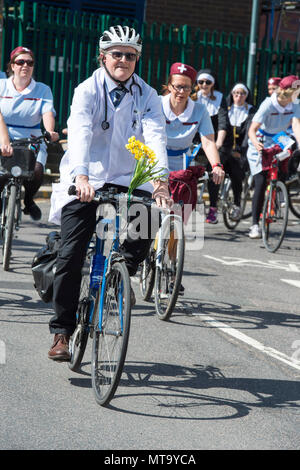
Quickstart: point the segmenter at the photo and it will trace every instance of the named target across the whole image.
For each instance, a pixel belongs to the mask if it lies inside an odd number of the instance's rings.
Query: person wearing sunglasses
[[[242,187],[242,181],[249,166],[246,154],[248,146],[248,130],[255,112],[255,108],[252,104],[251,95],[250,91],[246,84],[239,82],[234,84],[229,95],[227,96],[226,100],[228,108],[228,116],[232,130],[233,142],[231,157],[228,158],[224,166],[231,178],[234,197],[234,204],[230,215],[233,220],[239,220],[240,216],[240,207]]]
[[[205,106],[196,102],[198,96],[193,90],[195,84],[197,72],[192,66],[177,62],[171,66],[167,85],[163,85],[162,108],[166,120],[167,144],[167,148],[169,167],[169,171],[176,171],[184,169],[185,165],[183,159],[183,154],[189,154],[191,145],[196,134],[200,134],[204,151],[213,169],[213,179],[217,185],[220,183],[224,174],[223,169],[219,166],[220,160],[214,139],[214,132],[209,115]]]
[[[210,68],[199,70],[197,76],[197,85],[195,89],[197,93],[197,101],[205,106],[210,116],[214,130],[216,145],[219,152],[221,164],[222,168],[228,158],[231,154],[232,138],[231,128],[228,117],[226,100],[222,93],[218,89],[218,85],[214,74]],[[214,224],[218,223],[217,206],[217,202],[219,189],[219,185],[214,183],[214,181],[208,181],[208,189],[210,201],[210,208],[206,220],[207,223]],[[211,166],[209,163],[207,170],[211,171]],[[203,152],[200,152],[203,158]]]
[[[32,135],[37,137],[41,135],[41,120],[43,123],[45,130],[50,132],[52,142],[59,138],[58,134],[54,131],[55,125],[55,111],[53,105],[53,97],[50,88],[45,83],[37,82],[33,79],[34,66],[34,55],[31,50],[23,46],[19,46],[12,51],[10,55],[10,60],[8,64],[8,79],[0,79],[0,109],[7,127],[11,141],[29,137]],[[24,203],[24,214],[28,214],[35,221],[40,220],[41,216],[41,210],[33,200],[34,196],[42,184],[45,165],[47,158],[47,149],[45,144],[43,143],[40,148],[35,165],[34,178],[23,182],[25,188]],[[5,183],[4,177],[0,177],[0,192],[3,188]]]
[[[142,43],[140,35],[134,29],[127,26],[116,25],[103,32],[99,42],[99,68],[75,89],[68,124],[68,148],[61,161],[60,168],[60,183],[53,186],[49,220],[61,226],[62,241],[56,265],[53,288],[53,304],[55,313],[49,322],[50,332],[55,337],[48,354],[49,359],[69,361],[70,357],[68,343],[76,324],[76,312],[81,280],[81,271],[88,242],[95,230],[97,205],[92,203],[95,190],[113,188],[120,192],[127,192],[134,170],[136,160],[125,147],[132,136],[148,145],[156,155],[159,180],[140,185],[133,195],[153,197],[159,206],[166,206],[171,203],[167,184],[168,168],[166,145],[165,121],[157,92],[147,84],[134,72],[142,51]],[[130,277],[135,274],[141,262],[146,258],[152,241],[150,234],[147,239],[136,233],[131,238],[129,230],[121,248]],[[68,189],[71,184],[75,184],[78,196],[68,196]],[[135,303],[134,293],[131,289],[131,305]],[[150,229],[152,220],[146,220]]]

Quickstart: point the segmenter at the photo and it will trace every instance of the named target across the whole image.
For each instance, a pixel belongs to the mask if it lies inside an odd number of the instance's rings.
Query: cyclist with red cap
[[[206,108],[203,104],[196,102],[197,98],[196,94],[192,94],[193,87],[195,83],[197,74],[196,70],[192,67],[184,63],[176,62],[171,66],[167,85],[164,86],[165,95],[161,97],[162,103],[162,108],[166,119],[167,149],[169,168],[170,172],[184,169],[183,154],[188,153],[197,132],[200,134],[203,148],[212,167],[213,180],[216,184],[220,184],[224,175],[214,137],[214,132],[210,117]]]
[[[9,135],[11,140],[16,140],[29,137],[32,135],[37,137],[41,135],[41,129],[40,124],[42,119],[45,128],[50,134],[53,141],[58,139],[58,134],[54,131],[55,123],[55,111],[53,105],[53,98],[52,93],[49,87],[43,83],[34,81],[33,77],[34,65],[35,61],[33,52],[29,49],[20,45],[12,51],[10,55],[10,61],[8,65],[8,72],[9,78],[0,80],[0,109],[8,129]],[[33,220],[39,220],[41,217],[41,211],[32,198],[38,190],[42,183],[45,165],[47,158],[47,151],[46,146],[43,142],[40,147],[36,161],[33,180],[24,181],[25,192],[24,201],[24,213],[30,215]],[[3,188],[5,183],[5,177],[0,177],[0,192]]]
[[[295,138],[299,147],[300,141],[300,107],[295,101],[300,92],[300,81],[298,77],[293,74],[282,79],[279,84],[274,93],[263,101],[253,118],[249,131],[249,142],[247,156],[251,172],[254,177],[255,187],[252,202],[252,224],[249,235],[250,238],[261,238],[261,231],[259,225],[259,220],[263,205],[267,178],[267,172],[263,170],[260,155],[263,150],[274,146],[275,144],[273,137],[280,132],[286,131],[291,123]]]
[[[268,87],[268,94],[271,96],[275,90],[276,90],[280,83],[281,79],[280,77],[270,77],[267,83]]]

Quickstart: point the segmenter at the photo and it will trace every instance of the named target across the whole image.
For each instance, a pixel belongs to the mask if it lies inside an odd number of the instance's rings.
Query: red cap
[[[269,85],[274,85],[278,86],[282,79],[279,77],[271,77],[270,79],[269,77],[268,84]]]
[[[172,75],[176,74],[188,76],[192,81],[193,84],[196,81],[197,71],[192,67],[188,65],[181,63],[173,63],[170,69],[170,75]]]
[[[21,46],[19,46],[13,50],[10,55],[10,59],[12,60],[14,56],[15,56],[22,53],[27,53],[31,55],[33,57],[34,55],[32,51],[28,48]]]
[[[287,76],[282,79],[279,85],[281,89],[296,88],[300,87],[300,82],[299,77],[294,75],[289,75],[291,76]]]

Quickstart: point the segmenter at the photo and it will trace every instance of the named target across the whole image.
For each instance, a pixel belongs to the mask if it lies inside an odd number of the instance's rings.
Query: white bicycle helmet
[[[118,26],[113,26],[109,28],[109,30],[104,31],[102,36],[100,38],[99,45],[100,51],[105,50],[111,47],[116,46],[129,46],[133,48],[140,54],[142,49],[142,41],[139,34],[132,28],[126,26],[116,25]]]

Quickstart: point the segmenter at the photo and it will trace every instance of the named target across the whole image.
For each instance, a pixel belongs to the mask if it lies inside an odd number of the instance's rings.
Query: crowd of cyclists
[[[212,175],[208,184],[209,206],[206,223],[215,225],[218,221],[217,201],[220,185],[226,173],[231,177],[234,202],[231,219],[239,220],[243,177],[249,168],[254,178],[255,186],[252,204],[252,224],[249,234],[250,238],[261,238],[259,219],[262,207],[266,183],[266,174],[260,159],[262,150],[274,146],[273,136],[283,131],[293,136],[295,149],[300,145],[300,106],[298,100],[300,81],[297,76],[273,77],[268,80],[268,96],[257,109],[253,104],[250,90],[244,82],[234,83],[227,98],[221,91],[214,71],[208,68],[197,71],[193,66],[179,62],[172,64],[167,82],[160,95],[134,72],[142,51],[142,40],[134,29],[117,25],[102,33],[99,43],[99,68],[75,89],[68,122],[68,148],[60,162],[60,182],[53,185],[49,221],[61,225],[61,243],[56,265],[53,289],[53,305],[55,313],[50,322],[50,331],[55,337],[48,355],[49,359],[69,361],[70,357],[68,344],[75,327],[75,318],[86,246],[95,228],[96,206],[92,202],[96,189],[113,187],[120,192],[128,189],[134,167],[134,160],[124,147],[133,135],[151,148],[156,156],[161,177],[138,188],[134,194],[153,196],[158,206],[169,207],[173,202],[169,189],[167,174],[184,170],[184,156],[190,154],[193,144],[201,144],[195,163],[203,164]],[[30,49],[20,46],[11,52],[7,78],[0,78],[0,131],[2,156],[9,158],[12,154],[11,140],[41,134],[41,121],[54,142],[59,137],[55,130],[55,113],[52,94],[48,86],[33,79],[35,61],[34,54]],[[33,198],[42,183],[47,155],[46,147],[41,146],[37,159],[34,179],[25,187],[24,212],[36,220],[41,219],[41,212]],[[134,275],[149,250],[151,239],[133,239],[129,233],[121,248],[130,276]],[[72,183],[76,185],[77,196],[69,196],[67,190]],[[0,192],[5,182],[4,177],[0,177]]]

